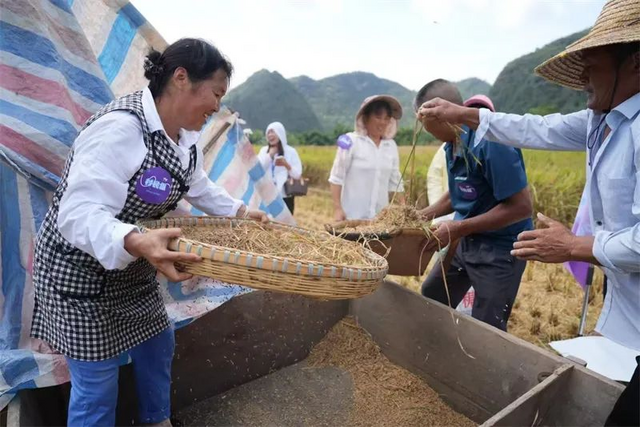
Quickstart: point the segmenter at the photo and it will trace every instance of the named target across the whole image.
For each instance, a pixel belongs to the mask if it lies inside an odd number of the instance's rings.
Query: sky
[[[286,78],[302,75],[320,79],[342,73],[357,71],[371,72],[380,77],[395,81],[412,90],[417,90],[425,83],[437,78],[458,81],[468,77],[478,77],[492,84],[506,63],[556,39],[592,26],[606,0],[296,0],[132,0],[133,4],[169,43],[184,37],[199,37],[212,42],[231,60],[236,71],[230,85],[234,88],[258,70],[277,71]]]

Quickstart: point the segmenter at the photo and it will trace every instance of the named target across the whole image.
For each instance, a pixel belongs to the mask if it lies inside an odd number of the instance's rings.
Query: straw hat
[[[397,120],[401,119],[403,113],[401,105],[399,101],[395,97],[388,95],[375,95],[366,98],[361,105],[357,114],[358,115],[362,115],[367,106],[377,101],[383,101],[387,103],[390,107],[391,111],[391,116]]]
[[[562,52],[537,67],[535,72],[546,79],[570,88],[581,90],[586,82],[582,78],[584,67],[582,53],[585,49],[602,46],[640,41],[640,0],[610,0],[605,5],[594,25],[587,35],[570,45]]]

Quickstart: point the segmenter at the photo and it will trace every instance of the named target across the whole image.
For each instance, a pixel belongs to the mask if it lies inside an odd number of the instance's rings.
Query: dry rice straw
[[[372,260],[366,256],[362,246],[327,234],[311,233],[302,233],[294,231],[276,229],[256,222],[245,222],[238,225],[214,228],[185,226],[181,228],[184,238],[193,241],[207,243],[218,247],[244,251],[263,255],[297,259],[315,263],[336,264],[347,265],[355,267],[369,267],[374,265]]]

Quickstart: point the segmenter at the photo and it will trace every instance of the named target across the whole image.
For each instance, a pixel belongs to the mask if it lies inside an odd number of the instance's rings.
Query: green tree
[[[412,145],[413,141],[413,137],[414,129],[406,127],[399,129],[394,139],[399,146],[408,146]],[[416,145],[426,145],[431,144],[436,140],[430,133],[423,131],[417,137]]]
[[[333,129],[330,133],[330,137],[335,141],[339,136],[350,132],[354,130],[353,129],[346,125],[342,123],[338,123]]]
[[[315,131],[304,132],[299,135],[300,140],[302,145],[308,145],[327,146],[332,145],[335,141],[327,134],[313,130]]]

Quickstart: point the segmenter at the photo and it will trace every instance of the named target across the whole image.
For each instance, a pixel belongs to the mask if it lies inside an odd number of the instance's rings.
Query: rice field
[[[547,347],[550,341],[575,337],[578,331],[583,297],[583,291],[561,265],[547,265],[539,263],[530,263],[525,272],[509,323],[509,332],[538,346]],[[525,151],[524,155],[536,211],[557,219],[570,226],[575,215],[584,184],[585,174],[585,158],[583,153],[564,153]],[[335,147],[307,147],[296,147],[303,162],[304,175],[310,179],[311,189],[308,196],[296,199],[296,219],[299,225],[307,228],[320,229],[332,219],[332,209],[327,180],[335,152]],[[425,193],[427,168],[438,147],[417,147],[415,184],[420,195]],[[592,331],[602,307],[602,276],[597,275],[591,294],[586,332]],[[417,292],[424,277],[391,277],[397,282]],[[411,147],[400,147],[401,161],[404,165]],[[424,195],[420,203],[424,203]]]
[[[567,152],[556,152],[524,150],[525,163],[530,184],[534,198],[534,206],[537,212],[541,212],[566,224],[571,224],[575,215],[585,181],[585,153]],[[316,188],[328,189],[328,178],[335,154],[335,147],[300,146],[296,148],[301,158],[303,164],[305,177],[310,178],[310,185]],[[416,151],[414,187],[420,205],[427,203],[426,196],[426,179],[427,169],[438,147],[434,146],[417,146]],[[399,148],[401,157],[401,165],[404,166],[412,147],[404,146]],[[405,183],[408,181],[410,168],[406,168]]]

